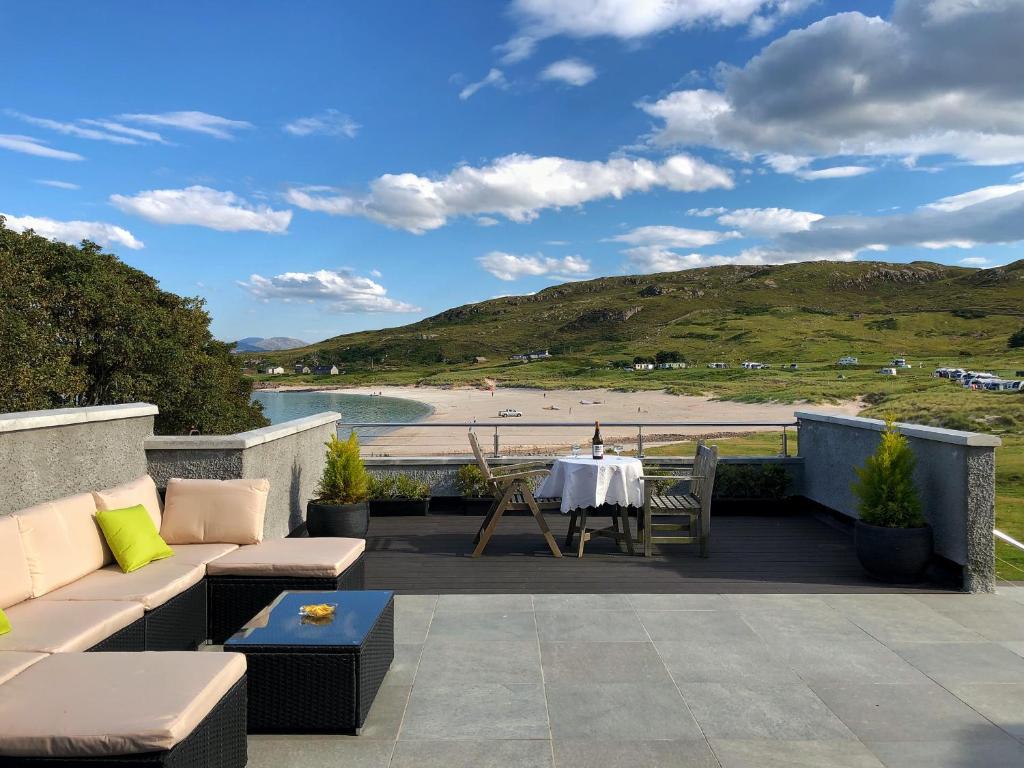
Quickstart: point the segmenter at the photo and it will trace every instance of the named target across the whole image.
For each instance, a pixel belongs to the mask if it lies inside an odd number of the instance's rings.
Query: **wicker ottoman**
[[[319,591],[315,592],[285,592],[225,643],[225,650],[245,654],[248,667],[248,725],[250,733],[359,733],[394,656],[394,599],[391,591]],[[310,622],[299,617],[301,604],[336,603],[336,615],[332,621]]]

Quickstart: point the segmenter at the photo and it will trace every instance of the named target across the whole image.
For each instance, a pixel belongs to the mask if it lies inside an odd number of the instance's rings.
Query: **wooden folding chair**
[[[469,440],[472,450],[489,489],[493,492],[495,499],[484,519],[474,539],[473,557],[477,557],[483,552],[503,514],[507,511],[531,511],[553,555],[560,558],[562,554],[544,518],[542,510],[558,510],[561,502],[556,499],[543,499],[539,502],[534,496],[528,482],[529,478],[547,475],[550,471],[537,463],[523,464],[507,467],[491,467],[485,458],[475,434],[470,431]]]
[[[642,540],[644,556],[651,556],[653,543],[699,543],[701,557],[708,557],[709,550],[711,502],[718,459],[718,450],[716,446],[708,447],[701,441],[697,447],[691,474],[677,475],[643,475],[644,487],[644,503],[643,512],[638,521]],[[666,482],[674,486],[689,480],[688,491],[681,493],[673,493],[671,488],[665,493],[658,493],[658,486]],[[669,517],[676,518],[675,522],[653,522],[658,517],[664,518]],[[659,530],[676,535],[658,535]],[[681,523],[678,518],[686,518]],[[679,535],[684,530],[687,535]]]

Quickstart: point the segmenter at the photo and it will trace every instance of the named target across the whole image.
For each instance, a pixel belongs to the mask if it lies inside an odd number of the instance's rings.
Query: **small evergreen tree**
[[[861,521],[872,525],[895,528],[912,528],[923,527],[926,523],[921,511],[921,504],[917,488],[912,477],[916,463],[916,459],[905,436],[899,433],[892,420],[888,419],[877,450],[866,462],[864,467],[856,468],[858,479],[851,487],[860,500],[859,509]]]
[[[1021,328],[1010,336],[1008,340],[1008,348],[1020,348],[1024,347],[1024,328]]]
[[[326,461],[321,480],[316,490],[316,501],[327,504],[352,504],[365,501],[369,495],[370,477],[366,470],[360,454],[358,438],[353,430],[347,441],[342,441],[335,435],[326,443],[327,449]]]

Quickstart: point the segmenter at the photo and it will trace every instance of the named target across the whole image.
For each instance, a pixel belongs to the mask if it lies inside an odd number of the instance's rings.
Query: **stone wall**
[[[312,496],[323,469],[325,458],[325,444],[335,431],[335,425],[341,414],[332,411],[248,432],[228,436],[152,437],[144,442],[149,471],[160,488],[172,477],[231,479],[242,478],[269,478],[271,485],[264,530],[267,538],[287,536],[305,520],[305,504]]]
[[[102,489],[132,480],[146,473],[147,465],[143,442],[152,435],[156,406],[143,403],[121,405],[58,409],[0,415],[0,515],[9,514],[33,505],[78,493]]]
[[[965,590],[975,592],[993,592],[995,575],[994,542],[995,448],[1002,444],[999,438],[989,435],[905,424],[899,424],[899,429],[907,438],[917,458],[916,481],[921,493],[924,514],[933,528],[936,554],[962,567]],[[804,460],[804,496],[856,519],[858,503],[851,486],[855,478],[854,468],[862,465],[876,448],[885,423],[878,420],[799,411],[799,454]]]

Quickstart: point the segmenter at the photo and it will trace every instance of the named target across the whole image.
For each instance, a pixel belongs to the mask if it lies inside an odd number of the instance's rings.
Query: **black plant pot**
[[[307,531],[310,537],[336,537],[365,538],[369,524],[369,509],[367,501],[344,505],[327,504],[311,501],[307,505]]]
[[[464,514],[472,516],[482,516],[486,514],[494,502],[494,497],[463,497],[462,501]]]
[[[933,550],[933,536],[931,527],[927,525],[919,528],[893,528],[871,525],[858,520],[855,525],[855,546],[858,559],[868,573],[880,580],[892,583],[911,583],[921,581],[927,572]]]
[[[429,499],[393,498],[387,499],[373,499],[369,501],[371,517],[394,516],[424,516],[428,513]]]

